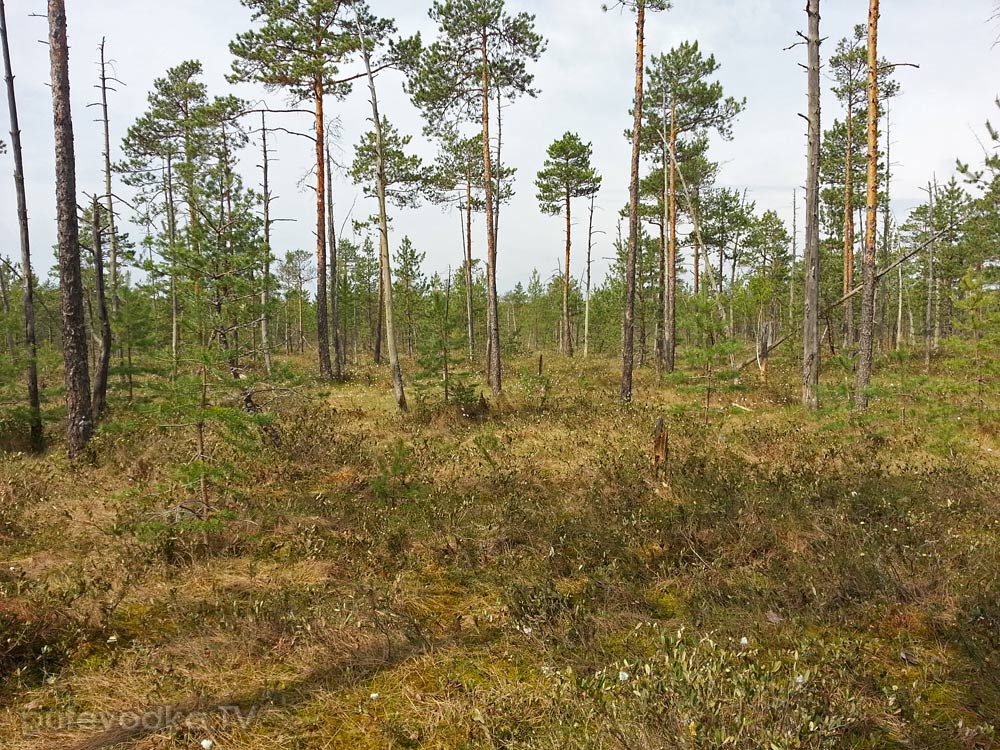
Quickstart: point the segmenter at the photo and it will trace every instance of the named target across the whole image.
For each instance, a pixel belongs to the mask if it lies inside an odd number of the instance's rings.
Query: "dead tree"
[[[99,351],[95,370],[92,401],[93,420],[96,425],[106,409],[109,372],[112,349],[112,327],[108,308],[104,268],[104,257],[101,220],[102,208],[97,196],[94,196],[92,206],[92,250],[95,273],[95,288],[100,328],[100,333],[98,337]],[[109,232],[112,225],[109,219]]]
[[[819,255],[819,188],[821,117],[820,90],[820,0],[807,0],[808,32],[806,39],[808,50],[808,163],[806,189],[806,230],[804,264],[804,275],[805,279],[804,302],[803,404],[814,411],[820,407],[818,390],[820,369],[819,303],[820,260]]]
[[[28,398],[30,443],[33,450],[40,451],[45,447],[41,415],[37,365],[37,346],[35,326],[34,291],[34,277],[32,271],[23,159],[14,83],[9,48],[4,1],[0,0],[0,42],[2,46],[10,123],[11,145],[14,162],[14,174],[21,255],[21,271],[23,290],[23,317],[27,356],[26,375]]]
[[[867,138],[868,144],[865,239],[863,265],[862,318],[860,336],[860,350],[855,393],[855,406],[860,409],[866,409],[869,404],[868,389],[873,369],[876,281],[876,235],[878,200],[878,143],[879,97],[877,44],[878,40],[879,0],[870,0],[868,28],[868,107]]]

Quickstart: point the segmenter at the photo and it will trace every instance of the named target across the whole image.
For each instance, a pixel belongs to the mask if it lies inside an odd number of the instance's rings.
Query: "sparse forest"
[[[757,152],[775,142],[743,126],[756,102],[726,78],[727,52],[710,16],[671,26],[687,0],[588,0],[615,45],[589,50],[534,11],[562,0],[425,0],[424,28],[409,28],[387,0],[222,0],[243,31],[142,81],[116,62],[111,29],[93,51],[73,32],[94,9],[88,0],[0,0],[0,30],[9,133],[0,143],[0,211],[9,216],[0,250],[0,747],[21,750],[352,748],[863,750],[1000,747],[1000,106],[997,90],[972,92],[998,107],[966,153],[935,135],[921,164],[899,163],[896,107],[912,95],[945,110],[956,102],[921,82],[943,51],[921,42],[903,60],[885,39],[904,23],[901,4],[853,0],[829,22],[825,0],[809,0],[761,49],[795,74],[798,139],[767,158],[796,167],[780,195],[729,179],[731,146]],[[556,130],[527,127],[517,109],[566,93],[542,87],[610,49],[625,50],[610,86],[629,95],[611,143],[587,119],[549,110]],[[27,69],[25,38],[44,38],[47,71]],[[529,237],[528,213],[560,233],[557,243]],[[33,161],[42,121],[54,176]],[[977,21],[992,37],[1000,9],[984,0]],[[21,95],[27,77],[45,78],[47,98]],[[600,79],[579,112],[607,107]]]

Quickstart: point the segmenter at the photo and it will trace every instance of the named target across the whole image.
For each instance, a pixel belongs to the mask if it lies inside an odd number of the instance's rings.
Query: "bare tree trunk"
[[[325,194],[326,188],[325,169],[326,165],[325,140],[324,87],[322,79],[317,78],[314,84],[315,114],[316,182],[316,198],[317,220],[316,227],[317,249],[317,292],[316,296],[319,373],[322,379],[331,379],[333,375],[329,342],[327,298],[328,292],[327,286],[326,229],[326,213]]]
[[[400,412],[407,412],[407,404],[395,332],[391,263],[389,244],[386,187],[386,168],[384,152],[384,133],[378,107],[378,101],[367,42],[362,31],[359,18],[358,25],[369,88],[376,142],[376,189],[379,211],[381,283],[383,294],[387,346],[395,398]]]
[[[499,320],[496,265],[497,253],[496,216],[494,212],[494,201],[500,198],[494,195],[492,155],[490,145],[490,116],[489,112],[490,90],[490,76],[486,33],[484,30],[481,41],[481,51],[483,67],[482,76],[482,123],[484,158],[484,184],[485,194],[488,250],[487,255],[487,290],[488,302],[487,306],[488,360],[487,374],[494,395],[499,395],[502,391],[502,362],[500,346]]]
[[[166,165],[166,208],[167,212],[170,273],[171,331],[171,380],[176,379],[178,368],[180,340],[179,300],[178,291],[178,278],[176,258],[177,236],[177,228],[176,211],[173,194],[173,168],[171,158],[168,154]]]
[[[107,75],[107,64],[105,52],[105,41],[103,37],[100,46],[100,76],[101,104],[104,147],[105,205],[107,210],[110,241],[109,265],[110,277],[112,319],[117,321],[120,315],[121,301],[119,291],[120,278],[119,265],[119,249],[115,215],[112,176],[112,165],[110,151],[110,122],[108,102],[108,91],[113,90],[108,83],[116,81]],[[119,365],[124,369],[125,361],[124,349],[119,341],[118,352]],[[95,418],[100,416],[95,408]]]
[[[301,276],[299,276],[298,283],[298,298],[297,302],[298,312],[298,327],[299,353],[304,355],[305,347],[304,325],[303,316],[303,301],[304,294],[303,290],[304,282]]]
[[[41,416],[37,364],[37,345],[35,325],[34,290],[34,277],[32,272],[23,159],[14,83],[9,48],[4,1],[0,0],[0,40],[2,44],[10,123],[11,145],[14,162],[14,174],[21,255],[21,268],[23,291],[23,311],[25,339],[27,352],[26,375],[28,396],[30,443],[34,451],[44,450],[44,436]]]
[[[865,238],[863,269],[862,315],[860,337],[860,355],[856,382],[855,403],[858,409],[866,409],[869,404],[868,390],[873,369],[876,292],[876,233],[878,217],[878,134],[879,112],[878,63],[878,43],[879,0],[870,0],[868,28],[868,116],[867,131],[868,149]]]
[[[69,67],[66,16],[64,0],[48,0],[49,44],[55,141],[57,219],[58,229],[60,283],[62,302],[63,337],[67,414],[67,442],[69,454],[75,458],[86,448],[93,431],[86,325],[83,306],[83,291],[80,262],[79,230],[76,206],[76,172],[69,76]]]
[[[804,309],[803,404],[814,411],[820,407],[818,390],[820,367],[819,304],[820,259],[819,254],[819,183],[821,120],[820,89],[820,0],[807,0],[808,30],[808,97],[809,101],[808,124],[808,164],[806,188],[807,193],[805,254],[804,258],[805,294]]]
[[[474,305],[473,290],[472,226],[472,177],[469,173],[466,177],[465,231],[465,261],[464,265],[466,302],[466,316],[469,360],[473,360],[475,356]]]
[[[338,288],[339,272],[338,243],[336,234],[332,180],[332,158],[330,154],[329,144],[326,146],[326,163],[327,239],[329,260],[330,320],[333,348],[333,378],[339,381],[343,379],[343,343],[340,331],[339,315],[340,317]]]
[[[593,222],[596,199],[596,195],[592,195],[589,213],[588,234],[588,242],[586,268],[584,330],[584,348],[583,355],[586,359],[589,355],[590,323],[591,287],[591,269],[594,231],[593,226]]]
[[[674,372],[675,366],[676,340],[677,251],[677,221],[676,176],[677,172],[676,155],[677,128],[676,123],[676,102],[672,102],[670,114],[670,135],[669,152],[670,158],[669,181],[669,227],[667,265],[667,290],[665,324],[665,366],[668,373]]]
[[[109,372],[112,349],[112,330],[108,307],[104,270],[101,217],[102,207],[96,195],[92,203],[93,223],[93,256],[95,272],[95,288],[100,328],[99,343],[100,347],[95,370],[92,403],[93,420],[95,424],[101,419],[106,409]]]
[[[791,326],[793,320],[795,304],[795,286],[794,269],[797,258],[798,248],[798,214],[797,191],[793,189],[793,221],[792,244],[792,255],[789,270],[789,325]]]
[[[852,92],[848,91],[847,101],[846,126],[847,140],[845,151],[844,229],[843,264],[843,294],[847,295],[854,287],[854,278],[855,260],[854,255],[855,233],[854,211],[853,148],[853,138],[854,118]],[[855,342],[853,297],[846,302],[844,307],[845,329],[845,345],[852,346]]]
[[[898,269],[898,294],[896,324],[896,351],[902,350],[903,338],[903,308],[904,302],[903,298],[904,292],[904,280],[902,266],[901,264]]]
[[[263,274],[260,298],[261,307],[260,326],[261,348],[263,352],[266,376],[270,377],[272,373],[272,358],[269,327],[270,321],[269,309],[270,305],[271,262],[272,255],[270,206],[272,198],[271,197],[269,179],[269,155],[267,137],[266,115],[262,110],[261,117],[262,151],[263,191],[263,210],[264,256],[262,269]]]
[[[9,291],[7,281],[7,276],[5,268],[0,267],[0,301],[5,317],[9,318],[11,310]],[[8,356],[14,361],[16,345],[13,333],[10,327],[5,321],[4,329],[5,337],[5,349]],[[6,259],[0,258],[0,263],[7,265]]]
[[[629,227],[628,246],[625,273],[622,356],[623,364],[620,388],[620,399],[623,404],[631,403],[633,396],[634,343],[635,332],[634,327],[636,287],[636,272],[639,231],[639,165],[640,159],[643,98],[645,1],[637,0],[635,86],[633,106],[632,153],[630,178]]]
[[[573,347],[569,301],[571,277],[570,272],[571,250],[571,198],[568,192],[565,200],[566,222],[566,241],[563,298],[563,331],[564,353],[571,358],[574,352]]]

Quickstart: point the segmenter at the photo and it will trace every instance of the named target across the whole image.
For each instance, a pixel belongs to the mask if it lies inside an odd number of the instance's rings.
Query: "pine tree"
[[[662,11],[669,9],[672,4],[667,0],[619,0],[612,6],[634,11],[636,15],[635,82],[633,102],[632,151],[630,182],[628,249],[624,274],[625,283],[623,317],[623,337],[622,352],[623,366],[620,387],[620,399],[622,403],[631,403],[633,396],[635,289],[640,226],[640,180],[639,169],[641,150],[642,115],[644,102],[645,23],[647,10]]]
[[[572,198],[596,196],[601,187],[601,178],[591,164],[592,148],[590,143],[583,143],[577,134],[568,132],[548,147],[546,160],[536,179],[537,198],[543,212],[553,216],[564,213],[566,225],[566,239],[564,277],[562,334],[560,338],[562,351],[569,356],[573,356],[573,346],[569,299],[571,282],[570,262],[571,256]]]
[[[673,372],[676,346],[677,246],[677,204],[676,175],[678,163],[678,139],[686,134],[714,131],[724,138],[730,138],[733,121],[745,106],[746,101],[724,96],[721,83],[710,80],[720,67],[713,55],[703,56],[697,42],[684,42],[667,53],[654,57],[648,70],[649,86],[645,101],[644,124],[647,139],[659,139],[663,156],[665,225],[667,237],[667,246],[664,262],[666,270],[663,319],[664,325],[663,363],[667,372]]]
[[[502,392],[502,375],[496,266],[497,261],[496,202],[495,178],[490,133],[490,107],[492,97],[511,100],[520,95],[534,96],[533,77],[527,70],[527,62],[539,60],[546,46],[542,37],[534,31],[534,15],[526,13],[511,15],[505,12],[504,0],[435,0],[430,13],[431,18],[439,27],[439,38],[421,53],[409,81],[409,89],[414,101],[430,123],[468,121],[477,110],[481,116],[483,156],[483,180],[487,230],[488,346],[488,375],[494,394]]]
[[[271,89],[286,89],[296,102],[311,101],[313,105],[316,182],[317,288],[316,309],[319,373],[322,378],[333,378],[328,325],[326,235],[326,123],[324,105],[327,93],[339,98],[347,95],[351,82],[364,74],[341,74],[340,68],[359,48],[354,15],[347,13],[351,4],[338,0],[240,0],[252,12],[254,21],[261,24],[259,28],[238,35],[229,45],[234,58],[231,81],[256,81]]]

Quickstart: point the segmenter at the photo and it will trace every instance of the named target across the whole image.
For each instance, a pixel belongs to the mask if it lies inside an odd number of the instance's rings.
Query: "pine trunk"
[[[636,287],[636,271],[639,234],[639,176],[643,99],[645,1],[637,0],[636,37],[635,87],[633,104],[632,151],[629,196],[629,232],[625,274],[622,356],[623,363],[620,390],[621,403],[631,403],[633,396],[634,342],[635,332],[634,326]]]
[[[326,219],[325,138],[324,87],[321,79],[317,79],[314,84],[315,112],[316,162],[316,189],[317,289],[316,297],[317,333],[317,344],[320,378],[331,379],[333,375],[329,342],[327,298]]]
[[[676,177],[677,173],[676,154],[677,131],[676,120],[676,102],[671,104],[669,155],[670,159],[669,180],[669,226],[667,264],[667,306],[665,320],[665,366],[668,373],[674,372],[675,366],[676,339],[677,251],[677,222]]]
[[[63,339],[67,414],[67,447],[71,456],[76,457],[86,448],[93,431],[87,337],[83,300],[76,195],[76,167],[71,106],[65,0],[48,0],[49,41],[55,145],[57,218]]]
[[[819,409],[819,397],[818,390],[820,367],[819,296],[820,263],[819,252],[819,186],[821,115],[820,94],[820,0],[807,0],[808,30],[807,42],[808,50],[808,164],[806,188],[806,234],[804,264],[804,310],[803,403],[808,409]]]
[[[570,271],[571,251],[571,197],[568,191],[565,202],[566,220],[566,238],[563,301],[563,329],[564,353],[572,358],[574,352],[571,327],[570,308],[569,304],[571,277]]]
[[[95,424],[100,420],[106,409],[109,372],[112,349],[112,330],[107,301],[107,293],[105,280],[101,220],[101,205],[95,195],[92,206],[93,220],[92,232],[93,236],[93,257],[95,273],[95,288],[100,330],[99,342],[100,347],[96,363],[92,403],[93,420]]]
[[[854,258],[855,228],[853,207],[854,201],[853,158],[853,136],[854,120],[852,92],[848,92],[846,120],[846,128],[847,138],[845,160],[844,221],[843,276],[843,295],[847,294],[854,288],[854,274],[855,262]],[[845,345],[852,346],[855,342],[853,298],[847,300],[844,307],[845,327]]]
[[[876,238],[878,199],[878,134],[879,112],[878,63],[877,49],[879,13],[879,0],[870,0],[868,28],[868,100],[867,139],[868,143],[865,238],[863,264],[863,283],[860,340],[860,354],[856,381],[855,402],[858,409],[866,409],[869,404],[868,390],[873,369],[876,286]]]
[[[21,255],[21,268],[23,291],[23,320],[27,355],[26,374],[29,416],[30,445],[34,451],[44,450],[44,437],[41,415],[37,363],[37,344],[35,322],[34,291],[34,277],[32,272],[23,157],[13,75],[10,56],[4,0],[0,0],[0,42],[2,46],[6,87],[9,111],[11,142],[14,164],[14,174]]]
[[[332,178],[332,159],[328,146],[325,152],[326,166],[327,237],[330,301],[329,306],[331,331],[333,348],[332,357],[333,378],[339,381],[343,379],[344,360],[343,343],[340,331],[339,318],[340,314],[338,289],[339,271],[338,245],[335,226]]]
[[[369,87],[376,143],[376,189],[379,211],[380,261],[381,281],[388,354],[396,403],[401,412],[407,412],[407,405],[395,331],[391,263],[389,244],[386,185],[386,168],[384,152],[384,133],[378,107],[377,94],[367,44],[362,34],[362,50]]]
[[[260,297],[261,306],[260,325],[261,349],[263,353],[266,374],[269,378],[272,373],[272,356],[270,338],[270,294],[272,249],[271,242],[271,224],[270,211],[271,197],[269,179],[269,155],[267,141],[267,129],[265,112],[261,111],[263,191],[263,211],[264,257],[262,267],[262,283]]]
[[[466,316],[469,360],[473,360],[475,355],[474,307],[473,292],[473,267],[472,244],[472,190],[471,175],[467,175],[466,182],[465,227],[465,262],[464,266],[466,302]]]
[[[490,145],[490,83],[487,35],[484,30],[481,41],[481,51],[483,67],[482,78],[482,122],[484,161],[484,184],[485,194],[488,250],[487,255],[487,291],[488,299],[487,308],[488,358],[487,369],[488,379],[495,396],[502,392],[502,363],[501,359],[496,266],[497,254],[496,217],[494,211],[494,205],[496,198],[493,188],[492,155]]]

